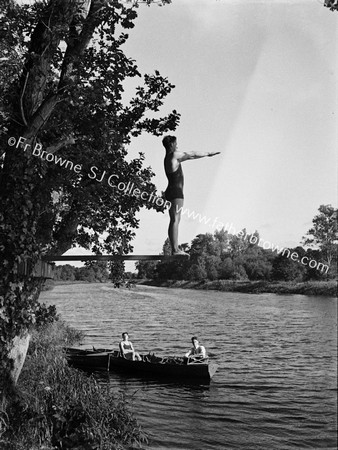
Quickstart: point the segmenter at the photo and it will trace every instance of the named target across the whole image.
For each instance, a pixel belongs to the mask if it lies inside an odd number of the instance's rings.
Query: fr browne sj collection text
[[[170,209],[171,203],[161,197],[157,196],[154,192],[150,193],[134,187],[134,183],[117,182],[119,178],[119,175],[113,174],[108,175],[107,170],[102,171],[96,166],[91,166],[86,175],[91,179],[101,183],[104,179],[111,188],[117,188],[119,191],[132,196],[139,197],[144,201],[154,203],[159,207],[163,206]],[[22,147],[24,152],[31,151],[32,155],[48,162],[69,170],[78,174],[82,172],[82,164],[74,164],[74,162],[63,158],[51,152],[44,150],[42,145],[38,143],[34,145],[27,143],[27,139],[21,136],[19,138],[11,137],[8,140],[8,145],[17,148]]]

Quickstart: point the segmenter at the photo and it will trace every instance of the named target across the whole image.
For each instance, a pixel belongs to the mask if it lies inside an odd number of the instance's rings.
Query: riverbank
[[[278,282],[256,281],[242,281],[226,280],[204,281],[163,280],[137,280],[136,283],[140,285],[146,285],[160,287],[174,288],[223,291],[226,292],[235,292],[259,294],[261,293],[292,294],[337,297],[337,283],[335,280],[329,281],[314,281],[294,283],[295,282]]]
[[[17,385],[17,397],[0,428],[0,448],[11,450],[50,449],[59,448],[97,449],[102,448],[120,450],[140,447],[147,439],[122,397],[117,398],[107,389],[98,384],[95,378],[69,366],[62,347],[76,345],[82,338],[81,334],[59,320],[33,333],[32,339],[24,366]]]

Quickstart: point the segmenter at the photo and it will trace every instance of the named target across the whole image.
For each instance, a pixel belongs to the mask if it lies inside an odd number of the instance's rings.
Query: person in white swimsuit
[[[135,360],[139,361],[142,359],[140,355],[136,352],[135,351],[133,345],[131,341],[129,341],[129,336],[127,332],[123,332],[125,333],[122,333],[122,339],[123,339],[119,344],[120,352],[122,357],[126,359],[135,361]]]

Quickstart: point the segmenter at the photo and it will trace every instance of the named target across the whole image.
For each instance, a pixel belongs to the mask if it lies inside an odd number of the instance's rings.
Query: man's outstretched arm
[[[175,152],[175,156],[178,161],[181,162],[188,160],[197,159],[205,157],[209,157],[214,156],[218,154],[220,154],[220,152],[197,152],[191,151],[193,152]]]

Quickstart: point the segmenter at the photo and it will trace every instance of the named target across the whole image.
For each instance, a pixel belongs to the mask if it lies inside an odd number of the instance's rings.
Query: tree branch
[[[85,18],[83,9],[78,11],[78,14],[74,15],[73,21],[70,26],[70,38],[65,55],[61,71],[60,81],[58,87],[59,91],[65,88],[68,84],[72,83],[76,80],[72,76],[75,64],[79,61],[90,41],[96,28],[103,20],[98,13],[108,4],[108,0],[92,0],[87,17]],[[79,27],[79,22],[83,21],[82,31],[78,31]]]
[[[32,34],[28,55],[23,70],[20,83],[22,92],[22,101],[26,114],[28,124],[31,116],[37,111],[43,101],[53,57],[57,49],[64,34],[72,20],[77,1],[75,0],[55,0],[47,5]]]
[[[47,152],[50,153],[54,153],[61,149],[63,147],[68,145],[72,145],[76,143],[76,139],[72,136],[71,136],[67,138],[66,138],[55,144],[53,144],[46,149]]]
[[[56,94],[51,96],[47,97],[36,112],[32,118],[31,122],[28,124],[27,129],[24,134],[24,137],[28,139],[35,137],[36,135],[47,121],[54,110],[55,106],[61,101]]]
[[[72,247],[74,240],[75,235],[76,236],[77,232],[77,228],[79,224],[79,218],[78,213],[74,207],[64,218],[58,230],[55,234],[54,238],[55,242],[56,242],[51,251],[51,253],[58,254],[63,254]]]
[[[29,75],[29,72],[27,72],[25,79],[25,80],[22,92],[20,99],[20,103],[21,115],[24,125],[27,126],[27,122],[25,116],[23,105],[23,99],[25,92]]]

